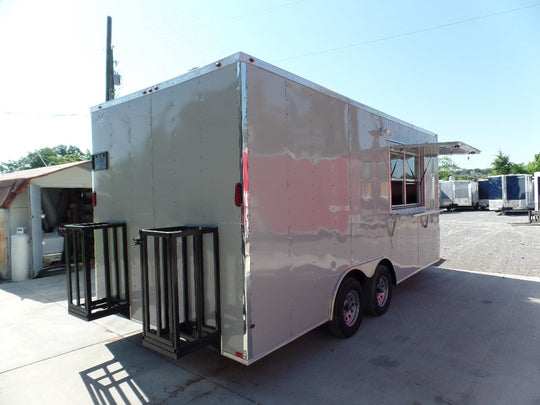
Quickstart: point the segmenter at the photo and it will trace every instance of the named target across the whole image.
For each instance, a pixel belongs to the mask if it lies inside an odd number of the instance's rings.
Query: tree
[[[511,174],[522,174],[526,173],[525,165],[521,163],[511,163]]]
[[[444,180],[448,180],[449,176],[453,175],[461,170],[461,168],[455,164],[451,158],[447,156],[444,156],[439,159],[439,165],[438,163],[439,171],[439,179]]]
[[[534,161],[528,163],[525,167],[525,172],[531,174],[532,174],[535,172],[540,172],[540,152],[539,154],[535,154],[535,158]]]
[[[493,174],[497,175],[501,175],[508,174],[512,173],[513,165],[510,161],[509,155],[504,155],[500,149],[492,164],[492,170]]]
[[[84,153],[76,146],[59,145],[54,147],[48,147],[37,150],[33,152],[29,152],[26,156],[14,161],[11,161],[0,163],[0,173],[8,173],[16,171],[48,166],[52,166],[61,164],[87,160],[91,158],[91,154],[88,150]]]

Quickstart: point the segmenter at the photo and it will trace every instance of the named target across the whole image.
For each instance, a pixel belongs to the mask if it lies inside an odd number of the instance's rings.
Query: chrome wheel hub
[[[357,320],[359,315],[360,303],[360,297],[356,291],[353,290],[348,292],[345,298],[343,309],[343,317],[345,324],[349,327],[355,324]]]
[[[381,277],[378,281],[376,288],[376,298],[377,304],[379,307],[383,307],[386,303],[388,299],[389,287],[389,283],[386,277]]]

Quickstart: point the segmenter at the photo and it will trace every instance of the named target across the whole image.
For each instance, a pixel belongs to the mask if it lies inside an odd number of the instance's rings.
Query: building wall
[[[24,227],[27,234],[29,231],[29,197],[28,188],[18,195],[8,209],[0,209],[0,276],[5,279],[10,279],[10,252],[11,246],[10,239],[11,235],[15,234],[18,227]]]
[[[91,188],[92,186],[91,168],[90,163],[80,166],[71,168],[42,177],[32,179],[32,184],[45,188]]]
[[[30,206],[29,197],[29,192],[28,188],[27,188],[17,196],[13,202],[8,210],[9,212],[9,235],[15,234],[18,227],[24,227],[26,233],[28,233],[30,224],[29,221],[29,204]]]

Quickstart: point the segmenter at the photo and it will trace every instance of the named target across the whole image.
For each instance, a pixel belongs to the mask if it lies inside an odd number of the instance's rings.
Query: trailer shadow
[[[142,333],[130,337],[112,342],[105,345],[113,357],[109,360],[79,372],[91,402],[95,404],[145,404],[194,403],[204,403],[208,397],[212,398],[212,403],[252,404],[253,402],[226,389],[217,384],[210,378],[191,372],[178,363],[172,361],[144,348],[140,344]]]
[[[248,402],[267,403],[285,402],[290,403],[348,403],[361,395],[364,402],[403,403],[533,403],[540,400],[536,382],[540,379],[540,354],[537,349],[540,335],[540,282],[478,274],[432,267],[396,287],[391,308],[382,318],[366,317],[358,333],[349,339],[335,339],[322,327],[314,330],[248,367],[243,366],[211,350],[201,350],[173,362],[141,348],[144,364],[134,358],[130,350],[136,341],[121,340],[107,345],[115,360],[80,373],[95,403],[122,395],[117,391],[128,390],[138,398],[189,398],[218,390]],[[116,373],[107,370],[116,367],[124,371]],[[101,381],[117,381],[111,385],[104,385]]]

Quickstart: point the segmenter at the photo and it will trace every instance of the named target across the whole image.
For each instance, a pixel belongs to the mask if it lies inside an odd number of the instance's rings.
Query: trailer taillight
[[[243,188],[241,183],[237,183],[235,186],[235,191],[234,195],[235,201],[235,205],[239,207],[242,206],[243,200]]]
[[[94,206],[94,208],[97,204],[97,196],[96,192],[92,192],[91,197],[92,195],[92,206]]]

